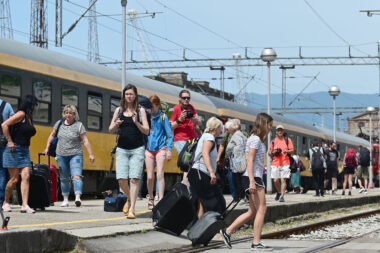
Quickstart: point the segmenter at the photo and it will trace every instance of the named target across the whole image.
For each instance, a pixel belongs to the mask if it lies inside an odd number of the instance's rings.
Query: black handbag
[[[48,151],[48,155],[51,156],[55,157],[56,155],[56,151],[58,140],[58,134],[60,127],[64,121],[64,119],[61,119],[61,120],[57,128],[57,130],[55,136],[50,142],[50,143]]]

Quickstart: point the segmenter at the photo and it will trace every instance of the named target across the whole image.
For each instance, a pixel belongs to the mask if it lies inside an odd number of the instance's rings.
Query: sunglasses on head
[[[190,100],[190,97],[181,97],[181,99],[186,100]]]

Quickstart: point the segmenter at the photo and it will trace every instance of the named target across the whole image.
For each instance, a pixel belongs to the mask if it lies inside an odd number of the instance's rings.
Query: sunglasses
[[[190,100],[190,97],[181,97],[181,99],[186,100]]]

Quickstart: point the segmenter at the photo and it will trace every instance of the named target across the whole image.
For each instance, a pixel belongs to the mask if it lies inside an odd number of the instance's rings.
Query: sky
[[[298,47],[302,47],[302,55],[320,57],[329,56],[348,56],[348,46],[352,45],[351,54],[355,56],[377,55],[377,44],[380,40],[379,26],[380,16],[376,15],[370,17],[358,11],[369,9],[380,9],[378,1],[370,0],[281,0],[237,0],[233,1],[219,0],[176,0],[128,0],[127,10],[133,9],[140,13],[157,13],[154,18],[141,14],[137,20],[150,55],[153,60],[181,59],[185,47],[187,58],[232,58],[232,54],[239,53],[244,56],[244,48],[248,46],[248,54],[252,57],[259,57],[264,47],[273,47],[279,57],[298,57]],[[367,94],[379,93],[379,66],[296,66],[294,70],[287,70],[287,93],[297,94],[304,89],[304,93],[323,91],[328,92],[329,86],[338,85],[342,91],[354,94],[360,93]],[[111,16],[98,16],[99,51],[102,62],[121,60],[121,7],[120,0],[98,0],[96,7],[98,14],[106,14]],[[48,0],[48,17],[49,49],[80,58],[86,59],[88,39],[88,18],[83,18],[71,33],[63,39],[63,48],[56,48],[54,44],[55,32],[55,0]],[[9,0],[10,4],[15,40],[29,43],[30,1],[21,0],[13,1]],[[240,67],[240,84],[246,86],[246,91],[252,93],[267,94],[267,67]],[[159,72],[182,71],[189,73],[189,79],[209,81],[211,87],[220,88],[220,80],[211,80],[220,76],[219,71],[211,71],[209,67],[186,69],[165,69],[148,71],[137,70],[131,71],[141,76]],[[63,32],[67,31],[68,27],[75,22],[89,4],[89,0],[63,0]],[[135,29],[131,25],[127,25],[127,60],[132,50],[134,59],[145,60]],[[226,92],[237,92],[237,72],[235,68],[227,67],[224,76],[231,79],[225,81]],[[278,67],[271,67],[271,93],[281,93],[282,74]],[[318,79],[308,84],[316,74]],[[366,101],[362,101],[362,106],[370,106]],[[201,62],[208,67],[210,62]],[[120,69],[120,65],[109,65]],[[224,61],[217,61],[218,65]],[[127,64],[127,68],[134,65]]]

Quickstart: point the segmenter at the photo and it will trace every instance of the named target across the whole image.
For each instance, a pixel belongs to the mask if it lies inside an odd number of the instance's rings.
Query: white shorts
[[[290,178],[290,170],[289,165],[285,165],[287,166],[271,166],[271,178]]]

